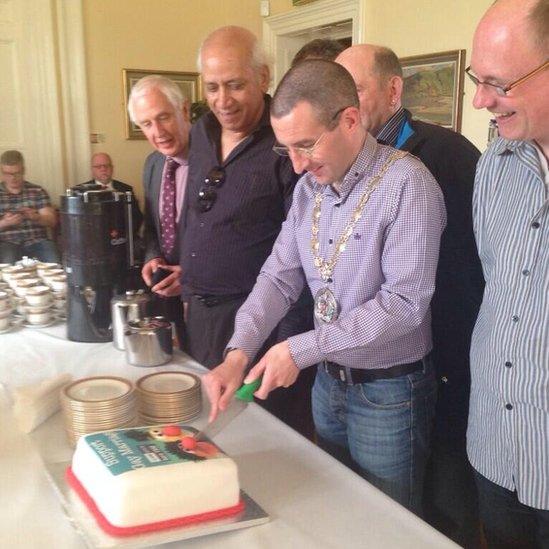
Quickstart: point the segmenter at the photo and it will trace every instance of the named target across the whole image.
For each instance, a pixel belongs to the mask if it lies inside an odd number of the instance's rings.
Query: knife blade
[[[253,401],[253,393],[260,387],[262,380],[262,376],[256,380],[248,384],[243,384],[235,393],[234,397],[227,407],[225,411],[220,412],[216,418],[211,422],[201,431],[194,436],[196,441],[202,440],[206,438],[211,439],[223,429],[243,411],[247,408],[248,404]]]

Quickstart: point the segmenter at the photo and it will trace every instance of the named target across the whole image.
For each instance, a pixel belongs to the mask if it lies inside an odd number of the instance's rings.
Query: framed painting
[[[416,119],[446,127],[458,132],[461,130],[465,50],[454,50],[438,53],[401,58],[400,60],[403,70],[404,87],[402,101],[403,106],[409,110]]]
[[[146,139],[140,128],[130,120],[127,109],[129,95],[131,90],[137,81],[146,76],[153,75],[161,75],[167,77],[178,85],[181,89],[185,97],[193,104],[201,99],[201,85],[199,73],[191,72],[181,72],[150,70],[129,69],[123,69],[124,105],[126,133],[126,138],[130,140],[141,139]]]

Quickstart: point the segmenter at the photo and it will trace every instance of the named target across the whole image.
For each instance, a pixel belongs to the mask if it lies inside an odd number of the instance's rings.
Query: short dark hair
[[[20,165],[24,166],[24,160],[23,156],[20,151],[14,150],[6,150],[0,157],[0,164],[12,166],[16,165]]]
[[[310,59],[323,59],[332,61],[346,48],[339,41],[332,39],[327,39],[317,38],[306,43],[295,55],[291,64],[292,67],[303,60]]]
[[[538,0],[532,7],[528,16],[529,23],[534,33],[534,39],[536,44],[540,49],[540,51],[546,55],[549,53],[549,0]]]
[[[391,78],[393,76],[397,76],[402,78],[403,74],[402,68],[398,58],[394,51],[389,48],[382,46],[377,46],[374,53],[374,63],[375,69],[380,76],[387,79]]]
[[[318,121],[327,127],[331,125],[334,115],[337,111],[350,106],[359,107],[359,101],[355,84],[350,74],[340,65],[332,61],[317,59],[311,59],[300,62],[290,69],[285,75],[275,91],[271,105],[271,115],[275,118],[280,118],[289,114],[299,102],[304,101],[309,103],[317,115]]]

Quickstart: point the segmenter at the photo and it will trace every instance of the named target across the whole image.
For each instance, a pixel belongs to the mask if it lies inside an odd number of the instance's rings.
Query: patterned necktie
[[[175,232],[176,207],[175,202],[175,173],[179,165],[173,158],[167,157],[165,164],[162,180],[162,200],[160,216],[161,224],[161,245],[164,255],[168,258],[174,250],[176,233]]]

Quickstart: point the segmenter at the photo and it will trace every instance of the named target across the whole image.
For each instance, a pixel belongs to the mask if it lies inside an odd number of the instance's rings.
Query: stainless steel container
[[[145,294],[143,290],[131,290],[122,295],[112,298],[111,303],[113,342],[114,346],[120,350],[125,350],[124,333],[129,321],[137,320],[149,316],[149,311],[150,295]]]
[[[158,366],[170,361],[173,352],[172,331],[172,327],[170,322],[164,317],[159,316],[155,317],[148,317],[138,320],[129,321],[124,336],[127,362],[132,365],[145,367]]]

